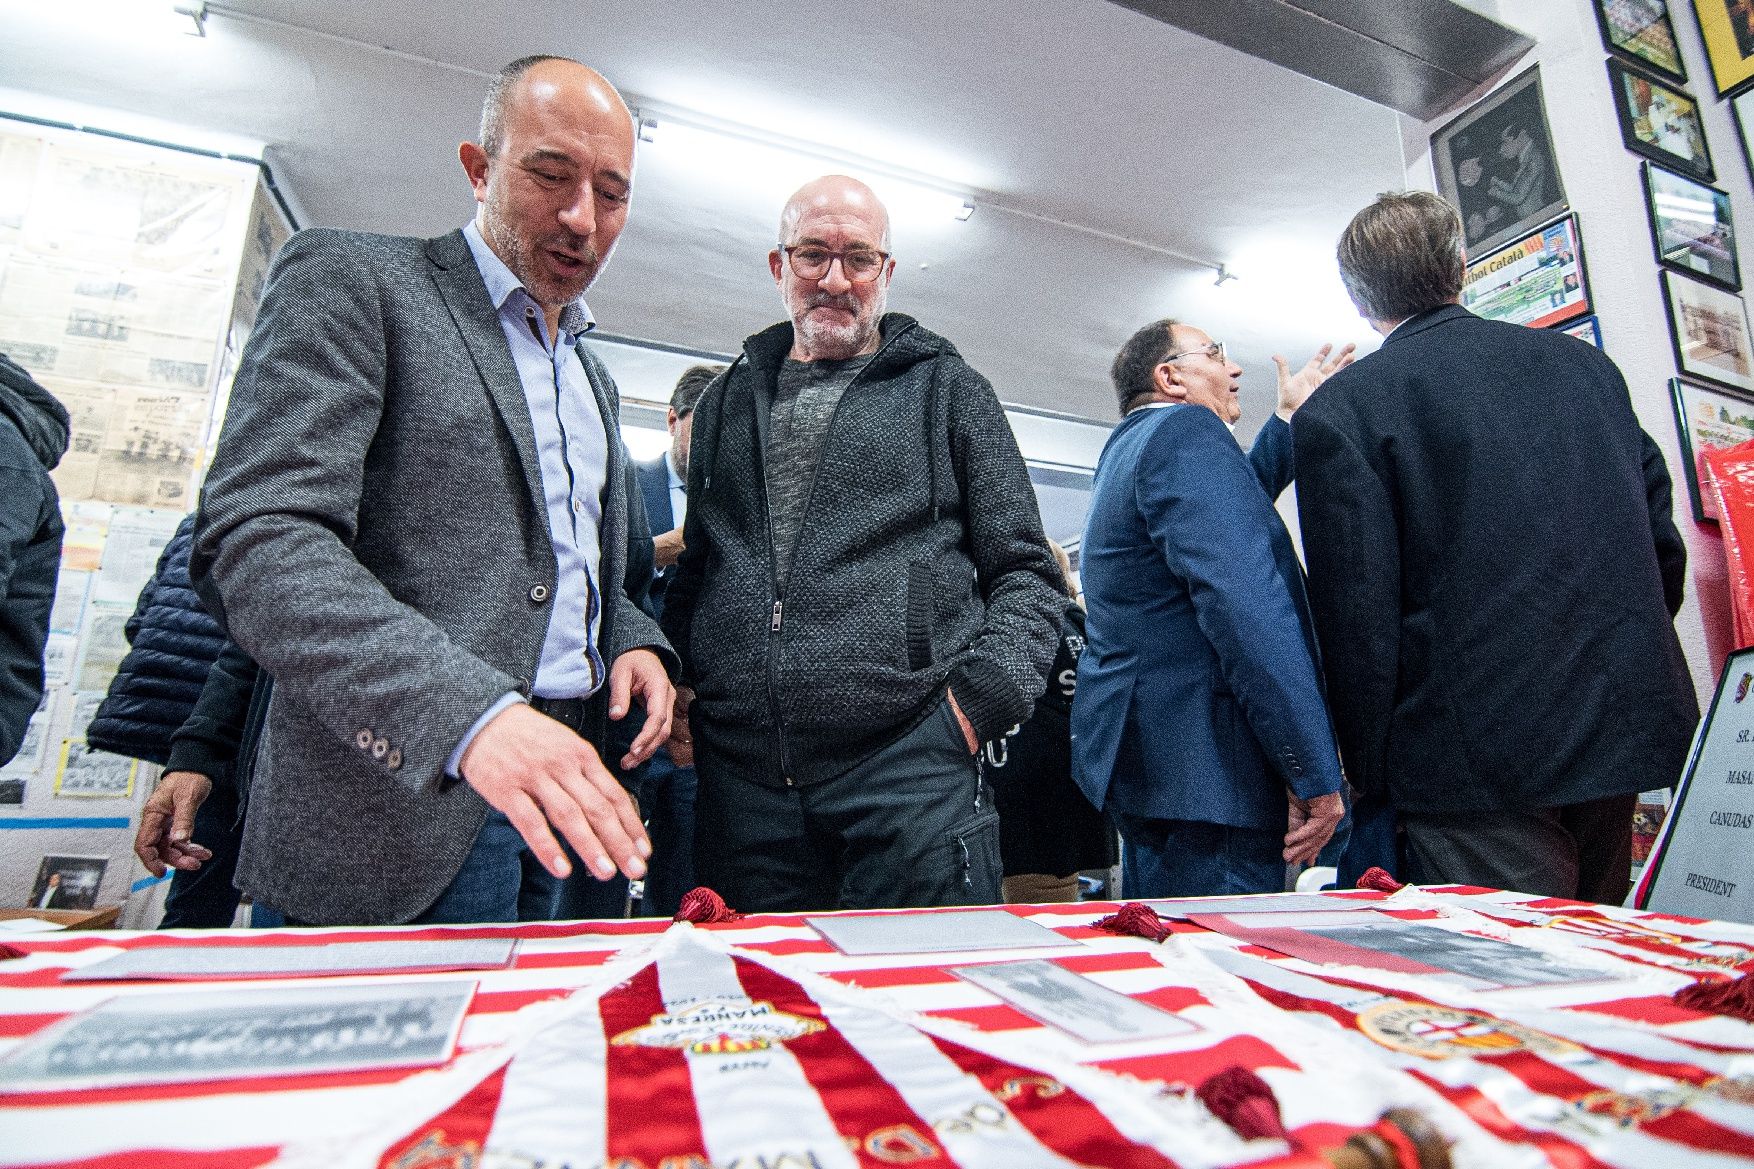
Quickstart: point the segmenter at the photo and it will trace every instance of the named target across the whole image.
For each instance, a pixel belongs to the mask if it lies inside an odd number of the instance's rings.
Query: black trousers
[[[997,813],[975,756],[970,754],[947,700],[942,699],[923,721],[878,753],[834,779],[796,788],[776,788],[757,783],[712,760],[710,751],[697,755],[699,781],[695,830],[696,880],[720,893],[731,907],[744,912],[785,912],[996,904],[1002,900]]]
[[[1634,792],[1570,805],[1508,812],[1400,813],[1411,881],[1422,884],[1466,884],[1608,904],[1621,904],[1630,885],[1631,823],[1637,796]]]

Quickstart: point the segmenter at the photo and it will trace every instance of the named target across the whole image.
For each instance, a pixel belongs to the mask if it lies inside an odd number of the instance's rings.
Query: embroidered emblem
[[[454,1144],[448,1143],[445,1132],[441,1129],[434,1129],[425,1134],[421,1139],[390,1162],[388,1169],[477,1169],[482,1151],[477,1141],[460,1141]]]
[[[649,1023],[623,1032],[611,1039],[613,1044],[671,1048],[703,1055],[734,1055],[770,1049],[774,1045],[825,1030],[825,1024],[777,1010],[768,1002],[706,1000],[653,1016]]]
[[[1475,1012],[1421,1004],[1389,1003],[1370,1008],[1359,1017],[1359,1027],[1369,1038],[1388,1048],[1428,1058],[1489,1057],[1527,1050],[1549,1055],[1568,1054],[1582,1050],[1574,1044],[1517,1024]]]
[[[1665,1117],[1686,1106],[1691,1094],[1669,1090],[1655,1090],[1647,1092],[1628,1094],[1603,1089],[1586,1093],[1574,1103],[1580,1111],[1612,1120],[1621,1128],[1629,1128]]]

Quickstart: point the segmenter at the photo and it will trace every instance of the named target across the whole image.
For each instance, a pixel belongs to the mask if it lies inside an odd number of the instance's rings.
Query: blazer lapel
[[[524,474],[529,501],[536,517],[547,517],[541,493],[541,475],[529,407],[502,328],[466,240],[460,230],[427,242],[426,254],[433,265],[434,280],[479,375],[516,448]]]

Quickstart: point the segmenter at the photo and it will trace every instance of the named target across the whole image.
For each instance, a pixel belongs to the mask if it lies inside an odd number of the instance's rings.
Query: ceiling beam
[[[1256,0],[1112,0],[1123,7],[1386,106],[1423,121],[1453,111],[1507,72],[1535,44],[1530,38],[1448,0]]]

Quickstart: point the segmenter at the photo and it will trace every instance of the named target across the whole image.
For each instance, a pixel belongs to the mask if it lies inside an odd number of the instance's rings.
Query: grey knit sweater
[[[1062,600],[1025,465],[992,387],[944,340],[900,313],[883,317],[881,346],[841,397],[822,450],[784,590],[777,587],[763,461],[776,376],[792,344],[792,326],[783,322],[748,339],[742,356],[707,392],[695,411],[684,552],[667,596],[663,627],[684,661],[684,681],[697,691],[691,719],[702,775],[722,766],[771,786],[817,782],[841,774],[909,730],[940,701],[947,682],[983,741],[1026,719],[1046,683]]]

